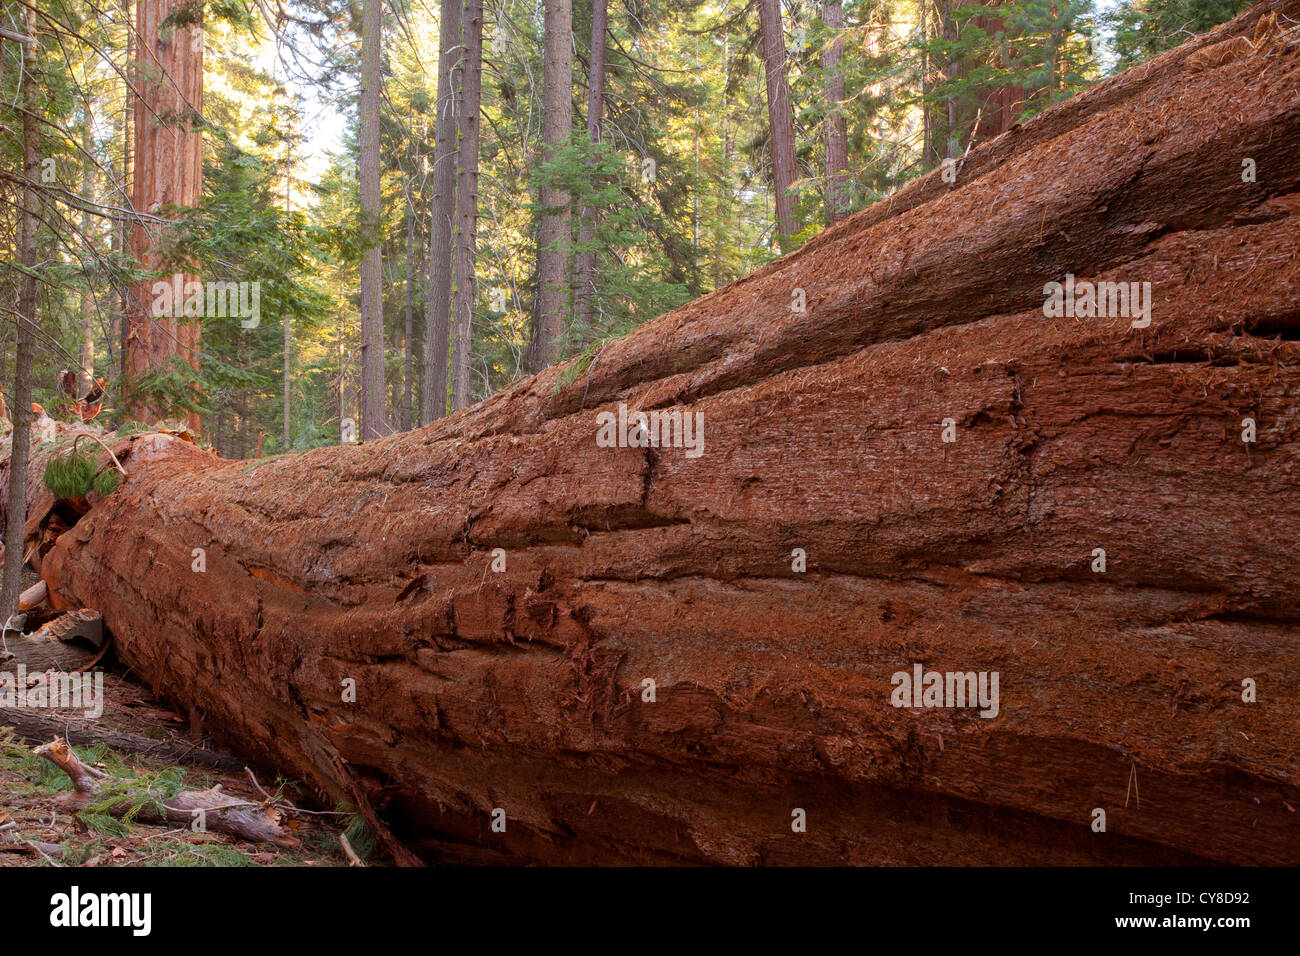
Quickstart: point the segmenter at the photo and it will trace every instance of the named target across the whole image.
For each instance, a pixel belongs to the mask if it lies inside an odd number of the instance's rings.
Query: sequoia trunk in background
[[[593,366],[551,369],[442,422],[361,446],[321,448],[248,467],[162,434],[116,439],[130,477],[41,557],[52,599],[99,608],[125,662],[160,693],[202,712],[208,728],[245,754],[312,785],[328,803],[362,798],[422,857],[460,862],[966,863],[1299,863],[1300,644],[1297,640],[1300,448],[1300,262],[1294,252],[1300,221],[1300,42],[1277,30],[1208,71],[1198,50],[1253,31],[1264,9],[1300,18],[1297,0],[1272,0],[1208,35],[1053,108],[968,154],[956,185],[934,173],[816,237],[797,252],[611,342]],[[1108,295],[1104,314],[1045,315],[1047,284],[1139,283],[1127,305]],[[644,448],[636,411],[691,422]],[[33,541],[50,504],[35,462],[29,477]],[[936,674],[953,699],[901,692],[916,672]],[[943,674],[968,675],[983,700],[958,699]],[[1241,181],[1242,158],[1256,161],[1258,182]],[[206,571],[192,572],[194,547],[205,548]],[[806,291],[807,311],[790,309],[794,289]]]
[[[287,313],[282,319],[282,345],[283,357],[282,380],[282,450],[287,451],[292,449],[291,397],[293,348],[292,327],[292,317]],[[292,207],[292,176],[293,164],[291,147],[286,143],[285,211],[287,220]]]
[[[482,0],[465,0],[462,16],[463,43],[461,65],[461,105],[457,162],[456,209],[456,236],[454,254],[453,326],[455,354],[453,400],[455,411],[468,407],[471,398],[472,318],[476,276],[476,226],[477,218],[480,110],[482,67]]]
[[[781,240],[789,238],[797,231],[792,197],[789,192],[796,178],[792,106],[790,98],[780,0],[758,0],[770,132],[769,139],[777,230]]]
[[[1007,131],[1018,121],[1026,102],[1026,89],[1022,83],[1012,83],[978,89],[977,94],[977,114],[979,121],[973,132],[979,141],[990,139]],[[970,24],[986,36],[1001,39],[996,54],[991,54],[990,58],[996,67],[1003,70],[1015,69],[1012,62],[1014,46],[1023,39],[1013,31],[1016,25],[1015,21],[996,15],[981,15],[971,19]],[[991,0],[986,6],[993,11],[1001,6],[1002,0]]]
[[[202,189],[202,135],[197,126],[202,110],[203,74],[203,25],[173,26],[165,22],[185,7],[184,0],[137,0],[135,34],[137,60],[142,66],[133,82],[134,147],[132,207],[142,216],[131,223],[130,250],[145,271],[159,268],[169,241],[169,224],[156,217],[169,215],[167,207],[192,207],[200,201]],[[200,327],[196,321],[181,319],[180,303],[172,302],[172,309],[155,310],[154,283],[160,280],[150,277],[139,283],[129,297],[126,350],[127,394],[132,417],[151,422],[159,420],[165,410],[136,388],[144,377],[181,359],[197,371]],[[187,424],[196,433],[200,428],[200,415],[191,412]],[[200,280],[197,275],[185,274],[182,283]]]

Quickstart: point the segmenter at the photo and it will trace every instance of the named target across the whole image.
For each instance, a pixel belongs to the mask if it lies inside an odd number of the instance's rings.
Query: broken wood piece
[[[186,790],[170,795],[126,788],[127,781],[114,779],[82,762],[64,740],[57,738],[34,749],[34,753],[66,772],[73,785],[73,791],[60,797],[60,804],[74,812],[92,806],[102,806],[103,812],[119,817],[129,814],[142,822],[163,822],[185,826],[198,832],[211,831],[224,833],[249,842],[273,844],[284,847],[297,845],[298,841],[281,825],[281,813],[275,806],[266,807],[223,793],[220,785],[201,790]],[[103,781],[113,779],[111,787]],[[117,787],[125,788],[115,793]]]
[[[355,867],[365,867],[364,862],[355,851],[344,833],[340,833],[339,838],[340,844],[345,854],[349,860],[349,865]]]
[[[31,636],[35,639],[55,639],[66,642],[77,640],[85,641],[98,649],[104,647],[105,639],[102,614],[87,607],[67,612],[47,623]]]
[[[21,592],[19,600],[19,611],[27,611],[45,603],[48,597],[48,585],[42,580]]]
[[[20,853],[30,855],[41,855],[47,858],[61,856],[63,851],[60,845],[24,839],[8,833],[0,835],[0,853]]]
[[[29,677],[50,670],[66,673],[77,673],[87,670],[100,660],[109,647],[103,639],[102,621],[97,612],[90,612],[94,617],[86,616],[64,621],[69,615],[63,615],[49,622],[39,631],[31,635],[9,631],[4,642],[10,656],[0,662],[0,670],[17,673],[19,664],[23,665]]]

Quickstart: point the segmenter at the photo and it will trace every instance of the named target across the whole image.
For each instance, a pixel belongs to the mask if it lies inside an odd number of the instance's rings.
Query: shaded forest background
[[[1249,4],[1235,0],[1130,0],[1102,8],[1089,0],[1041,0],[974,5],[955,0],[794,0],[463,0],[209,0],[11,0],[0,5],[0,309],[0,382],[15,382],[19,320],[31,320],[33,400],[60,409],[59,371],[77,372],[83,394],[104,378],[104,425],[136,418],[186,418],[225,457],[274,454],[415,427],[480,399],[553,361],[600,346],[645,320],[751,271],[826,227],[1063,98],[1229,19]],[[257,316],[180,315],[169,332],[178,346],[142,362],[129,361],[135,319],[157,306],[144,292],[172,275],[257,289]],[[189,124],[202,167],[192,202],[139,204],[137,177],[165,175],[152,148],[141,153],[140,115],[154,131]],[[180,85],[180,76],[141,55],[140,4],[149,4],[159,38],[201,54],[202,104],[176,112],[141,107],[142,89]],[[322,109],[346,116],[342,149],[324,153],[307,132]],[[150,257],[138,255],[139,234],[150,235]]]

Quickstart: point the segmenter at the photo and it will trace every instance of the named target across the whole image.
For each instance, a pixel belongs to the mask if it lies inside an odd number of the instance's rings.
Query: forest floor
[[[349,864],[338,836],[346,831],[351,846],[364,858],[369,855],[371,841],[360,820],[344,813],[291,813],[285,824],[299,844],[291,848],[248,844],[222,834],[118,819],[89,807],[73,814],[59,803],[72,787],[67,774],[33,753],[33,743],[19,739],[0,710],[0,867],[40,865],[83,866],[341,866]],[[45,710],[41,715],[63,722],[66,728],[104,736],[153,740],[167,756],[115,750],[104,742],[73,747],[82,761],[116,778],[129,778],[143,790],[163,795],[177,788],[200,789],[220,784],[224,793],[258,802],[264,800],[234,757],[222,762],[221,770],[210,767],[216,751],[209,740],[196,739],[189,721],[153,697],[110,652],[95,667],[103,676],[103,714],[93,721],[78,710]],[[279,800],[300,807],[310,799],[297,783],[281,779],[258,782]]]

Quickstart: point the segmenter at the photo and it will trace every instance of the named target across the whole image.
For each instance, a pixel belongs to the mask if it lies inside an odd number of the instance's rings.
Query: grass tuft
[[[121,483],[121,474],[114,468],[106,468],[94,477],[92,484],[93,490],[102,497],[106,497],[118,488]]]
[[[96,461],[92,456],[75,451],[67,454],[54,457],[47,462],[44,472],[43,479],[45,486],[60,500],[83,496],[91,490],[95,475]]]
[[[105,498],[119,487],[122,475],[114,468],[106,468],[96,474],[97,461],[95,455],[74,451],[70,451],[66,454],[54,456],[47,462],[43,477],[44,485],[60,500],[82,497],[89,493],[92,489]]]
[[[363,816],[355,812],[349,819],[344,834],[352,848],[362,860],[368,860],[374,853],[376,844],[375,839]],[[350,808],[341,806],[335,809],[345,812]]]
[[[578,356],[559,373],[555,390],[557,394],[572,386],[591,368],[597,357],[608,344],[616,340],[619,336],[609,336],[595,340],[588,344]]]

